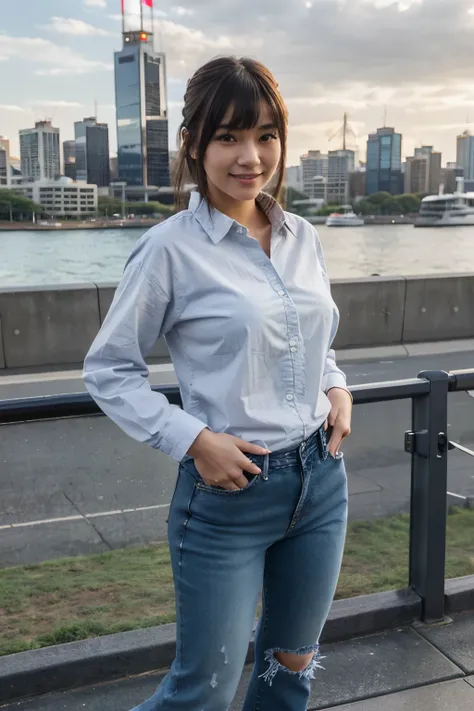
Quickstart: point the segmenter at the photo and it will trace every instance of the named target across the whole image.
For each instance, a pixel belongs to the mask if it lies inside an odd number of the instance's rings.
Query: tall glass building
[[[469,131],[467,130],[457,137],[457,165],[464,168],[464,176],[465,180],[474,180],[474,135],[471,135]]]
[[[75,131],[75,160],[76,180],[82,181],[102,187],[108,186],[110,182],[110,168],[109,147],[108,124],[97,123],[96,117],[89,117],[74,123]]]
[[[366,191],[367,195],[382,191],[395,195],[403,193],[403,179],[401,159],[401,150],[402,136],[392,128],[378,128],[376,134],[369,134],[367,146]]]
[[[153,45],[153,33],[145,29],[143,4],[136,12],[129,11],[130,2],[123,2],[123,49],[115,54],[115,83],[117,134],[118,179],[130,185],[153,186],[170,186],[168,136],[168,122],[166,92],[166,59],[164,53],[156,52]],[[154,26],[150,22],[150,30]]]
[[[64,172],[64,176],[73,179],[71,180],[76,180],[76,145],[75,140],[68,140],[63,142],[63,156]]]

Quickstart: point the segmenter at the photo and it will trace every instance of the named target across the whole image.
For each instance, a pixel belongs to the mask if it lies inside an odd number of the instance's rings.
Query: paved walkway
[[[474,613],[454,616],[453,624],[431,628],[416,626],[391,631],[338,644],[327,645],[321,650],[327,657],[324,663],[327,671],[319,673],[313,685],[309,709],[313,711],[338,707],[339,711],[423,711],[472,711],[474,707]],[[127,711],[153,692],[163,674],[148,674],[141,677],[136,677],[105,684],[13,703],[3,707],[3,711],[93,711]],[[240,711],[250,669],[246,669],[231,711]]]

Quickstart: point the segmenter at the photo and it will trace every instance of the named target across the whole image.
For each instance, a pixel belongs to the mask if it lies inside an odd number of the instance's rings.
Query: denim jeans
[[[310,682],[318,668],[322,668],[318,642],[332,602],[340,570],[347,522],[347,481],[343,457],[334,458],[328,452],[325,432],[322,428],[295,449],[278,451],[265,456],[249,456],[263,471],[259,476],[248,475],[249,486],[236,492],[205,485],[189,456],[180,462],[178,479],[170,510],[169,539],[175,585],[177,616],[176,630],[177,642],[176,657],[169,672],[152,696],[132,711],[226,711],[232,703],[245,662],[261,591],[262,611],[255,638],[255,660],[243,711],[305,711],[308,702]],[[274,653],[313,654],[312,661],[300,672],[290,671],[277,660]]]

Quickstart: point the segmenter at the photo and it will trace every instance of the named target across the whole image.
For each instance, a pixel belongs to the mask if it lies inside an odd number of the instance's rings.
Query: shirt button
[[[293,353],[297,352],[297,348],[296,347],[292,347],[291,346],[290,351]]]
[[[289,392],[286,396],[286,399],[289,401],[293,401],[294,399],[294,395],[290,393]]]
[[[278,295],[282,297],[283,296],[285,295],[285,291],[283,290],[279,290],[278,293]]]
[[[297,345],[297,342],[293,339],[289,341],[289,345],[292,346],[292,347]]]

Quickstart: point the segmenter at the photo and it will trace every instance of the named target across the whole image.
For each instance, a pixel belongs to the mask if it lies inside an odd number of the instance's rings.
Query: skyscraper
[[[59,128],[55,128],[51,125],[51,121],[37,121],[34,128],[25,128],[20,131],[20,148],[21,172],[25,181],[46,180],[54,180],[60,176],[61,170],[59,148]]]
[[[322,199],[326,200],[326,193],[328,170],[328,156],[322,153],[318,150],[310,150],[305,154],[300,157],[302,177],[302,184],[303,192],[308,198],[317,199]]]
[[[401,146],[402,138],[401,134],[396,133],[394,128],[378,128],[375,134],[369,134],[367,148],[366,191],[368,195],[381,191],[389,192],[394,195],[403,193],[403,176],[401,170]]]
[[[21,172],[25,181],[54,180],[60,176],[60,156],[59,129],[52,127],[50,120],[36,122],[34,128],[19,130],[20,144]]]
[[[166,90],[166,61],[164,53],[155,52],[153,42],[152,0],[129,0],[122,0],[123,29],[123,49],[115,54],[115,85],[117,129],[118,177],[129,185],[166,186],[170,185],[168,142],[168,124]]]
[[[103,187],[109,186],[110,181],[109,140],[107,124],[97,123],[96,117],[89,117],[74,123],[75,133],[75,158],[76,180]]]
[[[64,175],[72,180],[76,180],[76,154],[75,145],[76,145],[74,140],[63,141]]]
[[[0,136],[0,186],[10,186],[10,144],[8,139]]]
[[[424,146],[415,149],[414,157],[407,157],[404,178],[404,191],[407,193],[415,193],[438,194],[441,182],[441,153],[433,151],[433,146]]]
[[[474,135],[471,135],[467,129],[461,135],[457,137],[457,165],[464,167],[464,176],[465,180],[474,180]]]
[[[348,149],[341,149],[339,150],[329,151],[328,160],[327,202],[331,203],[347,203],[349,195],[349,176],[354,171],[355,165],[355,152]]]
[[[409,194],[420,193],[427,193],[432,192],[428,189],[429,181],[429,160],[427,156],[423,155],[417,155],[413,156],[407,157],[406,161],[404,177],[404,192]]]

